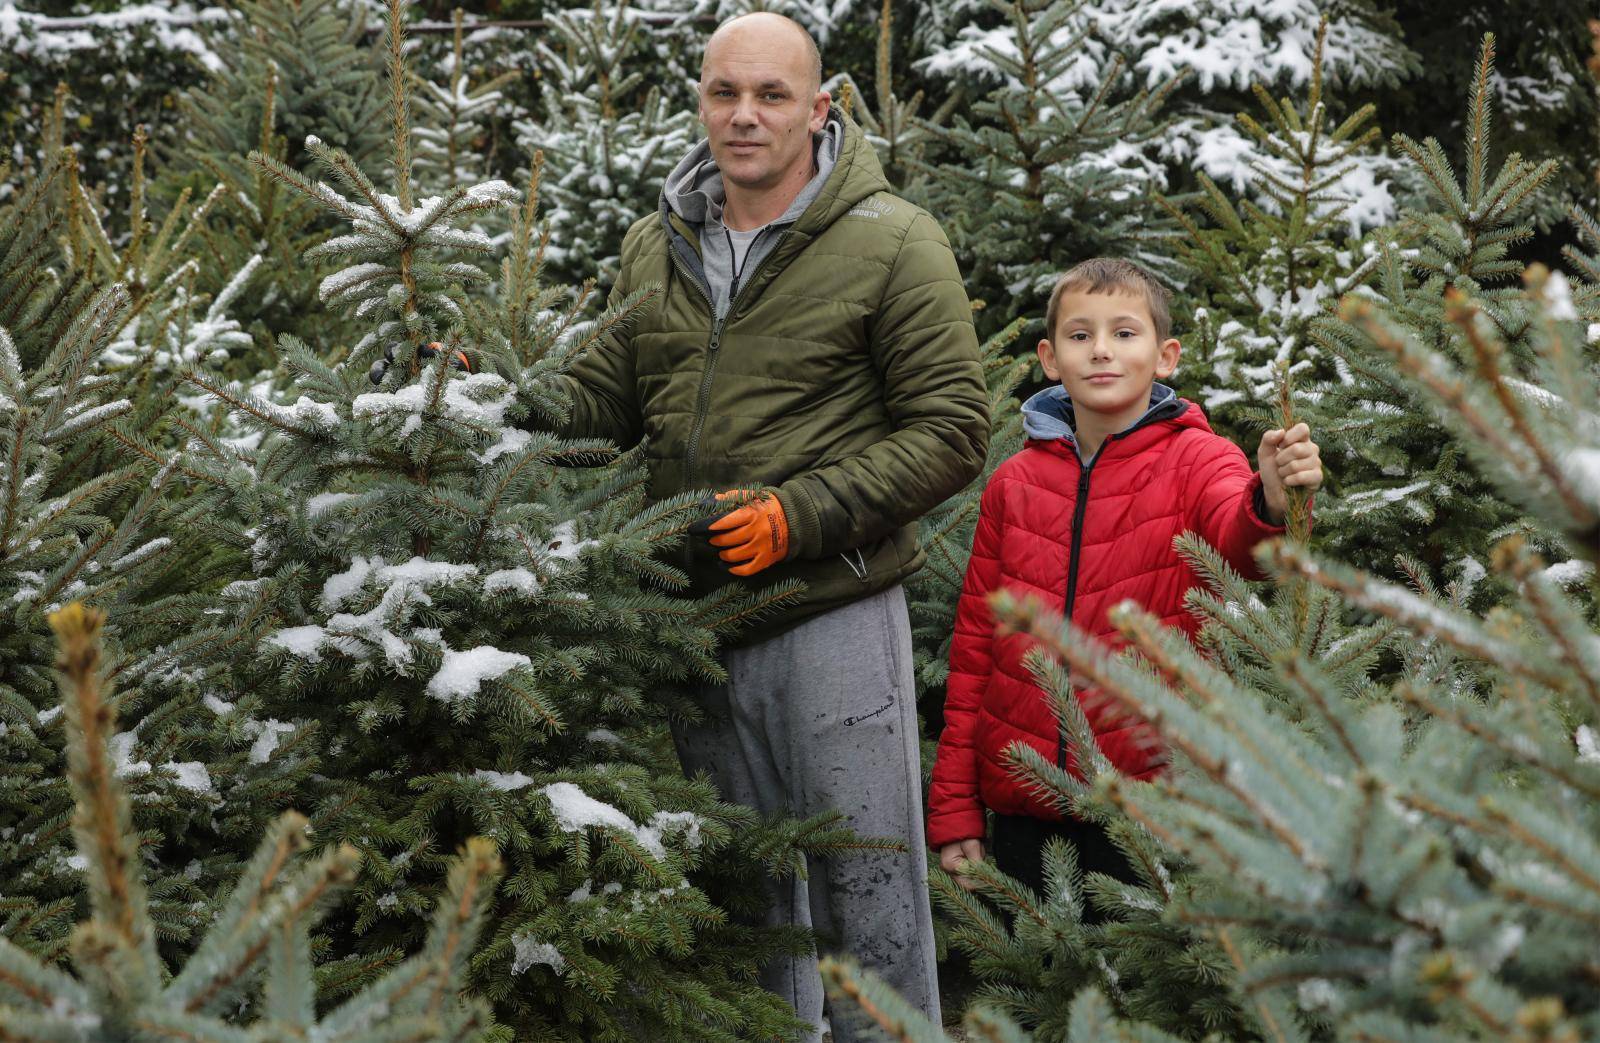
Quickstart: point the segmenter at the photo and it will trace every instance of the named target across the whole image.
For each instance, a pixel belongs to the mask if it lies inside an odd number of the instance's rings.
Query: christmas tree
[[[751,813],[717,802],[709,785],[679,775],[662,725],[665,711],[688,712],[672,684],[717,676],[716,638],[787,597],[787,591],[726,592],[689,602],[668,592],[685,580],[663,556],[700,512],[694,495],[643,507],[635,457],[596,479],[557,465],[604,463],[614,450],[516,427],[517,420],[558,417],[567,407],[553,379],[641,305],[638,295],[586,323],[581,296],[543,286],[535,200],[496,180],[417,197],[412,184],[410,101],[397,2],[390,11],[391,191],[382,192],[346,152],[310,139],[308,147],[335,182],[313,181],[266,155],[254,159],[270,176],[347,225],[311,252],[343,266],[321,282],[321,298],[370,331],[334,366],[294,335],[279,338],[294,401],[244,392],[195,369],[185,379],[223,402],[253,441],[200,439],[190,449],[218,538],[248,556],[251,574],[226,588],[216,606],[240,629],[270,618],[270,630],[232,664],[227,716],[243,715],[289,740],[309,730],[324,759],[297,793],[323,843],[350,842],[365,859],[332,951],[377,961],[418,941],[445,882],[443,855],[470,831],[499,841],[509,881],[492,911],[471,979],[515,1038],[630,1039],[646,1036],[729,1040],[789,1031],[794,1014],[753,984],[760,956],[804,941],[740,927],[691,878],[714,859],[749,873],[793,864],[798,836],[812,843],[840,842],[818,824],[757,829]],[[508,244],[493,283],[479,259],[494,247],[473,225],[486,213],[515,210]]]
[[[1001,21],[993,28],[967,27],[949,48],[929,55],[917,64],[930,75],[959,79],[975,92],[974,100],[947,125],[923,124],[935,140],[927,148],[926,173],[925,206],[943,217],[943,226],[963,263],[970,296],[985,303],[981,326],[995,331],[1016,317],[1039,317],[1055,276],[1076,260],[1102,254],[1125,255],[1160,265],[1160,260],[1141,248],[1151,214],[1144,194],[1165,179],[1153,149],[1164,125],[1155,117],[1176,76],[1148,89],[1132,89],[1126,62],[1092,31],[1083,0],[1018,0],[993,5]]]
[[[1181,229],[1169,242],[1185,266],[1183,303],[1191,310],[1178,384],[1204,407],[1211,424],[1253,435],[1270,425],[1267,411],[1276,393],[1280,369],[1286,366],[1299,382],[1337,377],[1335,362],[1310,339],[1311,324],[1327,316],[1338,297],[1368,282],[1378,266],[1376,245],[1360,232],[1381,217],[1389,198],[1379,185],[1367,196],[1346,194],[1353,173],[1372,156],[1379,129],[1370,125],[1371,105],[1340,118],[1331,112],[1323,81],[1328,25],[1325,19],[1319,28],[1309,87],[1303,106],[1290,98],[1274,98],[1261,83],[1254,86],[1261,119],[1241,112],[1237,123],[1253,140],[1260,158],[1252,163],[1247,194],[1238,199],[1201,172],[1195,174],[1201,188],[1191,198],[1157,198]]]
[[[6,881],[6,935],[14,944],[56,958],[80,904],[81,861],[70,853],[68,824],[71,796],[55,768],[63,755],[62,720],[49,695],[51,651],[46,615],[71,599],[115,608],[121,621],[115,633],[127,730],[112,737],[119,772],[138,790],[139,827],[149,841],[165,835],[201,838],[231,825],[231,816],[218,814],[215,778],[238,774],[243,787],[261,780],[221,749],[221,738],[192,723],[195,699],[170,701],[163,697],[182,680],[156,651],[172,630],[166,614],[173,600],[208,578],[207,551],[169,525],[170,491],[180,463],[150,446],[138,431],[139,418],[160,413],[119,370],[116,337],[135,322],[138,303],[159,299],[160,290],[107,281],[113,272],[170,286],[160,273],[173,220],[147,250],[142,226],[120,252],[111,247],[77,181],[71,154],[62,152],[16,183],[0,176],[15,191],[0,212],[0,495],[0,591],[9,621],[0,640],[0,777],[9,799],[0,812],[0,857]],[[182,940],[207,921],[206,887],[229,865],[226,858],[207,864],[161,866],[153,873],[150,911],[164,941]],[[61,195],[68,200],[65,214],[49,207]],[[203,647],[203,632],[183,636]]]
[[[473,838],[453,867],[423,951],[365,990],[319,1017],[310,928],[354,879],[360,856],[345,844],[308,863],[296,857],[308,844],[305,818],[287,813],[272,827],[192,957],[165,981],[140,854],[141,838],[132,830],[129,795],[117,778],[116,703],[107,686],[99,637],[105,614],[73,602],[50,617],[62,648],[59,657],[68,741],[68,775],[74,800],[72,831],[87,878],[91,916],[72,932],[73,975],[39,962],[9,941],[0,940],[5,983],[0,989],[0,1030],[15,1038],[62,1039],[267,1040],[289,1038],[360,1040],[479,1039],[489,1018],[484,1003],[457,998],[500,868],[491,843]],[[258,1015],[235,1027],[251,1009]]]
[[[551,239],[546,258],[553,277],[576,283],[597,277],[608,285],[616,276],[624,234],[637,219],[655,212],[663,181],[696,140],[698,127],[692,109],[679,90],[666,89],[648,74],[656,43],[637,9],[625,3],[596,2],[592,7],[565,10],[549,16],[550,40],[538,42],[544,114],[518,126],[518,144],[525,154],[543,153],[545,166],[541,178]]]
[[[1342,556],[1371,568],[1386,569],[1397,547],[1405,547],[1439,580],[1482,570],[1492,535],[1520,522],[1516,511],[1466,464],[1460,446],[1445,433],[1362,327],[1330,317],[1312,323],[1311,342],[1332,353],[1337,376],[1316,385],[1304,408],[1311,422],[1338,451],[1333,467],[1335,496],[1327,497],[1319,516]],[[1398,133],[1393,142],[1428,188],[1427,204],[1405,208],[1391,242],[1381,249],[1369,289],[1376,306],[1447,357],[1460,361],[1474,359],[1470,343],[1451,319],[1453,293],[1473,297],[1508,346],[1508,352],[1483,374],[1533,403],[1541,396],[1523,371],[1532,356],[1524,341],[1532,332],[1529,300],[1514,283],[1523,266],[1512,251],[1534,233],[1529,217],[1540,192],[1555,174],[1555,160],[1535,162],[1512,153],[1497,165],[1490,151],[1495,38],[1487,35],[1482,43],[1466,116],[1465,169],[1459,175],[1438,140],[1417,141]]]

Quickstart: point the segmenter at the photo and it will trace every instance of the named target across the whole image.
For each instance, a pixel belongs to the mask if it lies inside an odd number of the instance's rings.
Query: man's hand
[[[1258,452],[1258,464],[1262,482],[1264,499],[1271,517],[1265,520],[1280,524],[1287,515],[1288,506],[1287,487],[1301,487],[1311,492],[1320,487],[1323,477],[1319,446],[1312,440],[1308,425],[1300,422],[1287,430],[1273,429],[1263,434]]]
[[[971,865],[983,862],[985,855],[983,844],[980,839],[969,839],[944,845],[940,850],[940,868],[953,874],[958,874],[963,861]],[[976,885],[972,879],[961,875],[955,875],[957,884],[968,890],[972,890]]]
[[[711,521],[707,527],[711,532],[708,543],[720,549],[718,556],[727,563],[730,575],[751,576],[788,557],[789,534],[786,516],[777,497],[770,493],[757,493],[747,490],[733,490],[717,494],[716,500],[748,501],[745,505]]]

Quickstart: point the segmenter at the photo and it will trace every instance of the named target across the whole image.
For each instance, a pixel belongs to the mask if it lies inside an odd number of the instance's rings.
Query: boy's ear
[[[1176,370],[1181,352],[1181,345],[1179,340],[1175,338],[1169,338],[1161,344],[1159,349],[1155,374],[1158,379],[1166,379]]]
[[[1054,348],[1050,339],[1044,338],[1038,342],[1037,349],[1039,360],[1046,376],[1049,380],[1057,381],[1061,379],[1056,360]]]

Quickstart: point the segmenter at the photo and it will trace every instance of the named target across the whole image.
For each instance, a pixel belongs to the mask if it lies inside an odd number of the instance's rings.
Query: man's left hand
[[[710,545],[720,548],[718,556],[727,563],[730,575],[751,576],[788,557],[789,536],[787,520],[779,500],[771,493],[758,493],[747,490],[733,490],[717,494],[717,500],[747,501],[745,505],[711,521],[708,527],[712,534],[709,538]]]
[[[1286,517],[1288,508],[1287,487],[1301,487],[1312,493],[1321,485],[1323,478],[1319,446],[1312,440],[1308,425],[1299,423],[1286,430],[1274,429],[1263,434],[1258,452],[1258,461],[1265,503],[1274,520],[1279,521]]]

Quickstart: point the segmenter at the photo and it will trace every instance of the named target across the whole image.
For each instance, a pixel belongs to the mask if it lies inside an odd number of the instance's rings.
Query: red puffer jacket
[[[927,841],[933,847],[984,836],[984,809],[1056,820],[1061,815],[1011,775],[1002,754],[1011,743],[1023,741],[1070,770],[1076,769],[1048,703],[1023,663],[1032,640],[1022,635],[996,636],[987,596],[999,586],[1059,606],[1082,628],[1115,649],[1123,643],[1106,618],[1109,608],[1129,597],[1192,637],[1198,622],[1185,611],[1184,595],[1200,581],[1173,549],[1173,538],[1189,530],[1205,539],[1246,575],[1258,574],[1250,552],[1257,543],[1284,530],[1261,519],[1255,499],[1260,482],[1240,448],[1212,432],[1200,408],[1158,383],[1144,419],[1107,441],[1089,464],[1080,463],[1073,435],[1071,404],[1061,387],[1041,392],[1024,405],[1026,447],[999,467],[982,493],[981,512],[955,623],[942,731],[929,798]],[[1091,691],[1078,696],[1106,758],[1125,774],[1148,779],[1165,763],[1151,726],[1117,711]]]

